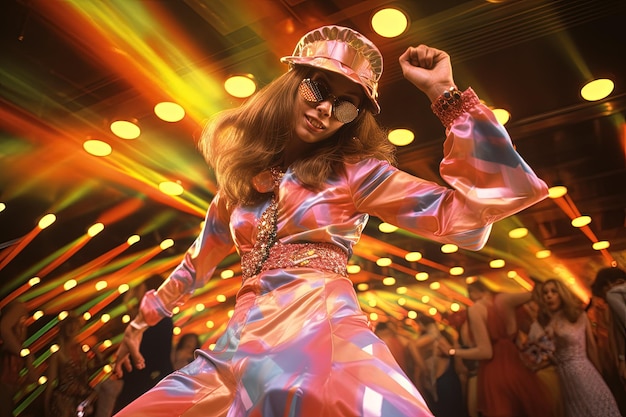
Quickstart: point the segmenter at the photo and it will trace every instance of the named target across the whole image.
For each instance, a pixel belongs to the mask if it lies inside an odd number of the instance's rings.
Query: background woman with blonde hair
[[[555,343],[554,361],[556,365],[561,384],[561,390],[564,396],[565,412],[568,417],[617,417],[621,415],[616,404],[615,400],[600,374],[596,346],[589,321],[584,311],[582,303],[560,280],[550,279],[541,284],[538,292],[540,296],[539,302],[540,306],[538,321],[546,327],[546,331],[553,339]]]

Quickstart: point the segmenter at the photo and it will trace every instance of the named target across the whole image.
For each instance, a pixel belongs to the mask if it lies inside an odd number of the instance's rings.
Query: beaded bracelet
[[[445,128],[448,128],[456,118],[476,105],[480,103],[480,101],[474,92],[470,87],[462,93],[455,85],[446,90],[431,104],[431,108],[434,113],[441,121]]]

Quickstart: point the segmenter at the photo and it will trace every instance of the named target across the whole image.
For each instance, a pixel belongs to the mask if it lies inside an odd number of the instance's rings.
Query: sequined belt
[[[301,243],[283,244],[277,241],[270,249],[268,258],[263,263],[259,272],[275,269],[306,267],[334,273],[344,276],[347,276],[346,266],[348,257],[344,251],[335,245],[326,243]],[[242,256],[242,275],[244,280],[254,275],[250,273],[254,268],[254,258],[249,253]]]

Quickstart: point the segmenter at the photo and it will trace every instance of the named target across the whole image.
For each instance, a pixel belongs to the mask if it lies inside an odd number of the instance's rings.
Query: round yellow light
[[[381,267],[383,267],[388,266],[392,264],[392,260],[389,258],[383,257],[378,259],[377,258],[376,264]]]
[[[162,120],[168,122],[177,122],[183,119],[185,115],[185,111],[182,106],[176,103],[172,102],[162,102],[155,105],[154,109],[154,113]]]
[[[408,20],[406,15],[398,9],[394,8],[386,8],[380,10],[374,14],[371,20],[371,25],[375,32],[384,37],[391,38],[401,35],[408,27]]]
[[[405,260],[409,261],[410,262],[416,262],[422,259],[422,254],[419,252],[407,252],[409,253],[405,254]]]
[[[395,226],[391,224],[383,222],[378,227],[379,231],[383,233],[392,233],[399,229]]]
[[[547,250],[540,250],[535,253],[536,258],[539,259],[543,259],[547,258],[551,256],[551,251],[546,249]]]
[[[464,268],[459,266],[455,266],[457,267],[451,267],[449,271],[450,275],[456,276],[461,275],[464,273]]]
[[[123,139],[127,139],[129,140],[139,138],[141,131],[138,125],[131,121],[123,120],[118,120],[111,123],[110,128],[113,133],[117,136]]]
[[[497,120],[501,125],[505,125],[510,119],[510,114],[507,110],[498,108],[492,110]]]
[[[395,284],[396,283],[396,279],[393,277],[385,277],[383,280],[383,284],[387,286],[391,286]]]
[[[83,143],[83,147],[85,151],[92,155],[101,157],[110,155],[112,152],[112,147],[107,143],[103,141],[92,139],[87,140]]]
[[[611,244],[607,241],[600,241],[593,243],[593,245],[592,246],[594,250],[602,250],[607,249],[610,245]]]
[[[567,195],[567,188],[564,186],[554,186],[549,188],[549,198],[555,199],[558,198],[563,197],[566,193]]]
[[[428,280],[429,276],[430,275],[426,272],[418,272],[415,276],[416,280],[420,281],[424,281]]]
[[[183,186],[179,182],[169,181],[164,181],[158,184],[159,190],[163,193],[167,195],[174,196],[182,195],[184,191]]]
[[[526,237],[528,234],[528,229],[523,227],[519,227],[521,228],[517,228],[510,230],[508,234],[511,239],[518,239]]]
[[[257,86],[251,75],[237,75],[229,78],[224,82],[224,87],[228,94],[234,97],[240,98],[244,98],[249,97],[256,91]]]
[[[591,217],[589,216],[578,216],[580,217],[574,218],[571,222],[572,226],[576,227],[578,228],[583,227],[591,223]]]
[[[393,144],[397,146],[404,146],[408,145],[414,141],[415,136],[412,131],[407,129],[400,128],[392,130],[388,133],[388,140]]]
[[[505,266],[505,261],[502,259],[495,259],[489,262],[490,269],[491,268],[495,269],[502,268]]]
[[[583,86],[581,90],[581,95],[585,100],[590,101],[597,101],[603,99],[608,96],[612,92],[614,88],[614,84],[612,80],[606,79],[598,79],[590,82]]]
[[[440,249],[442,253],[444,253],[448,254],[457,252],[459,248],[458,247],[457,245],[451,244],[443,244]]]

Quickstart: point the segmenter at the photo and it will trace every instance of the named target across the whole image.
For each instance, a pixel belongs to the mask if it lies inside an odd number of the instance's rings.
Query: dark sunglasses
[[[305,101],[313,103],[318,103],[329,99],[332,103],[332,111],[335,118],[340,122],[346,124],[352,122],[358,115],[359,109],[352,103],[348,101],[338,99],[337,97],[330,93],[328,87],[324,84],[308,78],[304,78],[301,82],[298,89],[301,96]]]

